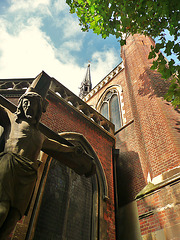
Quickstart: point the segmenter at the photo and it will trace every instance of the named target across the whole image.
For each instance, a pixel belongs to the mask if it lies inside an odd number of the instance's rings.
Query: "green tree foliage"
[[[166,95],[166,99],[176,106],[180,104],[180,66],[175,64],[174,60],[172,59],[168,62],[160,52],[162,49],[166,54],[167,56],[176,55],[178,60],[180,61],[180,45],[177,38],[180,37],[180,0],[65,0],[70,7],[70,13],[76,13],[79,19],[82,30],[87,32],[90,28],[97,34],[101,34],[104,39],[111,34],[116,36],[116,38],[120,40],[121,45],[125,44],[125,39],[124,41],[122,35],[134,34],[138,33],[150,36],[154,38],[159,37],[159,40],[155,48],[152,46],[149,58],[154,58],[152,69],[157,69],[162,75],[163,79],[171,79],[171,84],[168,92]],[[165,29],[173,36],[173,40],[166,41]]]

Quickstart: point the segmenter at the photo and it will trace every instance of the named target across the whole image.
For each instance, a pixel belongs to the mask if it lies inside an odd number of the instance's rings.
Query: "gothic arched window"
[[[66,239],[77,240],[91,239],[92,223],[93,193],[93,187],[92,178],[85,178],[84,176],[80,176],[71,170],[54,159],[51,160],[49,170],[39,213],[34,236],[33,240],[57,240]]]
[[[97,173],[87,179],[85,176],[80,176],[73,171],[56,160],[48,157],[45,164],[34,206],[32,215],[27,233],[28,239],[39,240],[60,240],[64,239],[71,240],[87,240],[102,239],[101,236],[105,222],[103,218],[104,212],[102,205],[106,204],[105,201],[108,197],[108,190],[106,176],[100,161],[90,144],[86,140],[83,135],[76,133],[61,133],[60,135],[75,145],[81,145],[85,152],[92,156],[96,164]]]
[[[102,103],[101,101],[100,113],[105,117],[111,121],[115,126],[115,131],[117,131],[120,127],[121,129],[122,124],[121,113],[120,108],[119,97],[118,93],[116,89],[112,89],[108,91],[103,99]]]

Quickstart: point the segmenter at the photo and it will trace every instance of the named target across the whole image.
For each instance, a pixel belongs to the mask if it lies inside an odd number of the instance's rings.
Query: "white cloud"
[[[65,0],[58,0],[54,2],[54,7],[56,12],[58,13],[68,9],[68,5],[66,4]]]
[[[67,5],[65,0],[11,0],[11,4],[9,8],[7,13],[11,16],[11,19],[13,19],[14,23],[11,28],[11,33],[13,30],[16,34],[18,30],[22,28],[21,24],[28,23],[34,18],[39,19],[39,23],[37,22],[39,28],[42,27],[45,20],[48,20],[48,26],[50,30],[54,25],[57,31],[61,32],[61,38],[68,41],[69,37],[73,42],[75,38],[81,39],[85,37],[85,32],[83,35],[77,18],[69,13],[69,6]],[[49,15],[51,17],[48,19]]]
[[[70,14],[66,19],[65,18],[63,23],[64,25],[64,31],[65,29],[64,34],[66,35],[63,35],[67,38],[71,37],[72,36],[78,35],[82,33],[81,30],[80,26],[79,26],[77,18],[76,21]]]
[[[43,70],[51,76],[55,78],[76,94],[78,94],[79,90],[78,88],[83,80],[86,70],[87,65],[83,68],[80,67],[73,56],[71,55],[70,50],[74,48],[79,51],[82,43],[81,41],[76,42],[70,41],[66,42],[58,49],[56,49],[48,36],[37,27],[41,24],[36,24],[40,20],[31,18],[28,22],[28,25],[22,25],[22,28],[17,35],[12,35],[7,32],[5,21],[0,30],[0,43],[1,41],[0,50],[1,54],[0,61],[0,78],[34,77]],[[117,61],[118,55],[112,50],[104,52],[95,52],[92,57],[91,72],[93,85],[95,85],[107,74],[111,71]]]
[[[42,27],[43,23],[41,18],[35,17],[30,17],[32,18],[28,18],[27,22],[27,26],[28,25],[32,27],[36,27],[34,28],[40,29]],[[22,27],[23,29],[23,26]]]
[[[46,14],[50,15],[50,12],[48,8],[50,4],[50,0],[11,0],[11,5],[9,9],[9,12],[14,12],[21,11],[21,15],[22,13],[23,15],[24,11],[29,12],[34,12],[36,10],[44,14]]]
[[[16,35],[12,35],[8,33],[5,24],[0,29],[0,43],[1,41],[0,50],[1,54],[0,61],[0,78],[9,78],[34,77],[43,70],[48,74],[53,77],[54,77],[71,90],[78,94],[78,86],[80,86],[81,78],[85,71],[85,69],[81,68],[73,61],[67,61],[66,65],[56,58],[58,50],[53,45],[49,38],[34,24],[35,20],[31,20],[28,26],[24,25],[20,32]],[[63,51],[63,48],[60,49]]]
[[[110,49],[103,52],[95,52],[92,57],[92,62],[91,67],[92,71],[91,71],[93,86],[94,86],[106,76],[115,66],[119,60],[119,57],[117,53],[114,49]]]
[[[0,48],[2,52],[1,61],[1,74],[5,73],[5,71],[7,75],[7,70],[5,69],[9,69],[12,73],[17,71],[21,74],[26,71],[27,73],[33,64],[36,70],[36,65],[39,60],[44,61],[44,59],[45,55],[52,56],[53,54],[52,48],[49,42],[47,41],[49,41],[48,37],[35,26],[32,24],[33,25],[24,26],[21,30],[17,35],[12,35],[6,31],[2,31],[0,37],[0,41],[1,43]],[[2,62],[4,67],[2,68]]]
[[[82,40],[80,39],[81,40],[74,42],[76,41],[68,41],[64,43],[64,47],[66,47],[71,50],[77,51],[81,51],[80,50],[82,46]]]
[[[55,78],[76,94],[78,94],[80,85],[85,75],[87,66],[83,67],[80,67],[73,52],[81,51],[83,44],[85,34],[82,34],[77,21],[68,13],[58,18],[59,15],[54,16],[53,14],[55,11],[54,7],[59,6],[58,12],[65,9],[65,0],[59,0],[51,2],[48,0],[12,0],[12,4],[10,8],[11,13],[7,11],[10,16],[0,17],[0,78],[9,78],[34,77],[43,70],[51,76]],[[91,71],[92,77],[93,85],[97,84],[103,77],[111,71],[117,61],[117,55],[115,51],[111,50],[107,50],[103,52],[96,52],[92,57]],[[50,10],[52,20],[61,26],[58,30],[60,29],[65,41],[59,47],[55,47],[50,37],[40,29],[45,26],[44,15],[39,14],[39,12],[31,13],[31,9],[42,9],[42,5],[47,9],[46,14]],[[26,11],[31,7],[29,15]]]
[[[72,55],[72,51],[75,52],[75,51],[80,52],[81,50],[81,49],[83,42],[82,40],[77,41],[73,40],[75,41],[69,41],[65,42],[62,44],[61,45],[56,51],[56,53],[55,53],[57,58],[63,63],[70,64],[70,63],[73,64],[78,64],[76,58]]]
[[[74,16],[67,12],[66,10],[66,14],[62,17],[56,18],[55,24],[57,27],[61,27],[61,28],[63,32],[62,37],[66,39],[73,37],[74,38],[79,36],[80,34],[82,39],[83,35],[80,27],[78,21],[78,19],[73,17]],[[85,32],[84,35],[85,37]]]

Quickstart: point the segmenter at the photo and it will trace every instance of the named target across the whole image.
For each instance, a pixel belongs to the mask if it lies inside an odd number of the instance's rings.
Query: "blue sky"
[[[99,36],[91,32],[85,33],[81,32],[76,15],[69,14],[69,8],[64,0],[0,0],[0,78],[9,78],[34,77],[43,70],[48,74],[58,80],[76,94],[80,93],[78,88],[85,75],[88,62],[91,61],[91,70],[92,84],[94,86],[118,64],[121,62],[120,53],[120,45],[114,37],[110,37],[104,40]]]

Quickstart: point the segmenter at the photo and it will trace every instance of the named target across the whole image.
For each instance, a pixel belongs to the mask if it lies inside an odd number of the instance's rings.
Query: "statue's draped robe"
[[[33,162],[26,158],[20,156],[16,154],[10,152],[6,153],[4,152],[0,154],[0,201],[9,201],[11,206],[19,210],[19,211],[22,217],[23,216],[29,203],[36,182],[37,174],[37,169],[38,167],[36,162]]]

